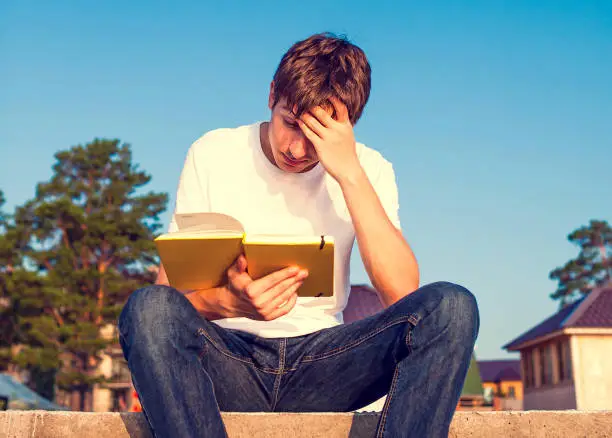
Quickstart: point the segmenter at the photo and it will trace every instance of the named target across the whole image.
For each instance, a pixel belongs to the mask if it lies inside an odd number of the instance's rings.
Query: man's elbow
[[[375,287],[379,292],[380,297],[386,306],[390,306],[418,289],[419,285],[419,277],[418,272],[416,274],[412,275],[401,276],[397,281],[376,287]]]
[[[390,286],[391,292],[396,298],[394,302],[399,300],[412,293],[418,289],[420,284],[420,276],[418,266],[415,261],[412,266],[405,271],[404,275],[399,276],[399,281],[396,281],[395,284]]]

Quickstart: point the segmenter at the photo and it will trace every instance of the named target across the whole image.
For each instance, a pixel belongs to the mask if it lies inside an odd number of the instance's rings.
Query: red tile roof
[[[600,290],[599,293],[593,292],[593,296],[588,295],[585,301],[585,305],[578,309],[567,322],[568,326],[577,327],[612,327],[612,285],[605,289]],[[591,299],[590,303],[587,302]]]

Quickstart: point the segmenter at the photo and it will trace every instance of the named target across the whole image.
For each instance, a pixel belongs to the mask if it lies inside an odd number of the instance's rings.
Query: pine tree
[[[167,194],[142,191],[152,178],[132,162],[131,147],[116,140],[96,139],[85,146],[79,145],[55,154],[56,161],[51,180],[37,185],[35,197],[15,211],[15,234],[24,236],[22,269],[13,276],[13,297],[19,296],[19,324],[23,333],[25,346],[14,360],[22,366],[41,374],[41,380],[48,379],[49,373],[57,370],[56,382],[60,388],[72,392],[71,408],[77,410],[92,410],[92,386],[105,380],[96,373],[103,350],[117,339],[103,337],[100,330],[115,322],[130,292],[154,280],[153,267],[159,264],[153,240],[160,227],[159,214],[166,210]]]
[[[8,289],[8,278],[9,274],[14,268],[16,253],[14,249],[15,245],[13,231],[10,221],[10,216],[4,212],[3,208],[5,203],[4,193],[0,189],[0,371],[4,371],[8,368],[12,354],[11,353],[11,346],[16,343],[17,335],[17,326],[16,315],[13,308],[14,303]]]
[[[550,273],[550,279],[557,280],[558,284],[557,290],[551,294],[551,299],[560,300],[560,305],[564,306],[587,294],[596,288],[603,286],[612,280],[612,229],[606,221],[591,220],[589,225],[580,227],[567,237],[570,242],[580,247],[579,255],[574,259],[570,260],[562,267],[557,268]]]

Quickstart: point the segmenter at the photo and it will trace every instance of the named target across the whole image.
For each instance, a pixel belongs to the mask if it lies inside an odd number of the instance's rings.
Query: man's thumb
[[[239,273],[245,273],[247,269],[247,263],[246,258],[243,256],[245,255],[241,255],[237,258],[236,262],[236,266],[238,274]]]

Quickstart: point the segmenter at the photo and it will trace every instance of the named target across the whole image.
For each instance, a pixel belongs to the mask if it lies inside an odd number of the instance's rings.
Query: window
[[[556,352],[557,359],[556,366],[557,373],[559,377],[559,382],[565,381],[567,377],[565,374],[565,368],[564,345],[564,340],[560,340],[554,344]]]
[[[559,382],[571,380],[571,358],[569,342],[569,338],[565,338],[558,341],[554,344],[557,354],[557,361],[555,365],[559,378]]]
[[[508,389],[508,397],[513,399],[516,398],[515,387],[513,386],[509,386]]]
[[[553,367],[552,360],[552,351],[551,344],[547,344],[547,345],[539,347],[540,359],[541,385],[546,385],[553,383],[552,376],[552,371]]]
[[[522,360],[523,374],[525,383],[525,387],[528,388],[535,386],[534,377],[534,373],[533,354],[532,350],[525,350],[522,354]]]
[[[566,380],[572,380],[572,365],[571,352],[570,347],[569,338],[565,338],[563,345],[563,357],[564,375]]]
[[[125,389],[120,390],[113,390],[111,393],[111,398],[112,402],[111,411],[114,412],[119,412],[126,411],[128,407],[127,404],[129,394],[129,390]]]

